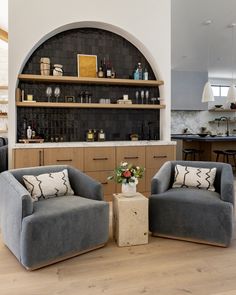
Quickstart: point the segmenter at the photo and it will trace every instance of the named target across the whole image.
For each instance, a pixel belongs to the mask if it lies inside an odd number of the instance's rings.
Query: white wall
[[[105,29],[109,29],[121,34],[139,48],[151,64],[158,79],[164,80],[165,85],[160,87],[161,93],[161,98],[164,98],[167,106],[166,110],[161,110],[161,139],[170,140],[170,66],[170,0],[129,1],[125,0],[114,1],[102,0],[98,2],[89,0],[85,1],[79,0],[42,0],[38,1],[26,0],[9,0],[9,81],[10,95],[11,100],[10,109],[11,114],[9,127],[10,147],[15,143],[15,113],[14,100],[15,88],[17,84],[17,77],[29,55],[32,53],[32,48],[35,48],[53,33],[64,30],[63,26],[71,24],[71,27],[82,27],[84,21],[87,26],[93,22],[103,23],[100,27]]]

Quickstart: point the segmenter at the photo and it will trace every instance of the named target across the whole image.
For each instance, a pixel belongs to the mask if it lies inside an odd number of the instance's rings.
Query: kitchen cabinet
[[[25,149],[14,149],[13,152],[13,158],[14,168],[20,168],[31,167],[40,166],[44,165],[43,158],[43,154],[44,150],[43,149],[33,148],[29,148]]]
[[[167,161],[172,161],[176,159],[176,150],[175,146],[169,145],[165,145],[161,146],[152,146],[146,147],[146,191],[150,191],[151,189],[151,181],[152,177],[156,174],[162,165]]]
[[[208,80],[208,72],[181,71],[173,70],[171,72],[171,110],[207,110],[209,104],[201,102],[202,94],[205,84]]]
[[[83,148],[53,148],[47,149],[29,148],[25,149],[13,149],[14,168],[19,168],[39,166],[50,165],[70,165],[83,171]]]
[[[93,178],[102,183],[103,187],[103,192],[107,201],[112,201],[112,195],[116,190],[116,185],[114,181],[108,181],[107,178],[108,176],[112,175],[115,168],[115,162],[116,152],[115,148],[111,147],[106,147],[102,148],[98,147],[84,148],[84,172]]]
[[[83,168],[84,154],[83,156],[84,149],[82,148],[52,148],[48,149],[44,149],[44,165],[70,165],[82,171],[83,171],[84,167]]]
[[[121,188],[120,184],[116,184],[113,180],[109,181],[107,179],[108,176],[113,175],[115,168],[119,165],[122,160],[137,166],[141,166],[145,168],[144,176],[139,182],[137,190],[147,196],[149,195],[151,186],[151,179],[159,169],[166,161],[175,160],[175,145],[137,146],[130,146],[99,147],[71,147],[49,148],[17,148],[13,150],[14,166],[13,168],[19,168],[35,166],[68,164],[77,168],[98,181],[103,185],[103,190],[106,201],[112,201],[112,195],[117,192],[121,192]]]

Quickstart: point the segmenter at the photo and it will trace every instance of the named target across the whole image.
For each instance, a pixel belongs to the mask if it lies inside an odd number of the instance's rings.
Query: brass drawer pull
[[[128,156],[124,157],[124,159],[138,159],[140,157],[136,156]]]
[[[154,159],[164,158],[168,158],[167,157],[166,155],[161,155],[159,156],[153,156]]]
[[[57,162],[72,162],[72,159],[57,159]]]
[[[106,157],[103,158],[103,157],[99,158],[93,158],[93,160],[108,160],[108,158]]]

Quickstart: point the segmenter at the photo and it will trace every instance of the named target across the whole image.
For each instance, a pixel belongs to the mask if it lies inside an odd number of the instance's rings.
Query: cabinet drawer
[[[171,160],[175,160],[175,146],[169,145],[165,146],[156,146],[146,147],[146,167],[147,169],[151,168],[155,168],[157,172],[163,164],[167,161]]]
[[[112,180],[107,180],[107,177],[113,174],[113,171],[101,171],[97,172],[87,172],[85,173],[94,179],[100,182],[103,186],[103,191],[104,195],[108,195],[112,196],[116,191],[116,185],[114,181]]]
[[[84,151],[84,170],[87,171],[105,171],[114,170],[115,166],[115,148],[106,147],[104,148],[85,148]]]
[[[116,164],[117,166],[123,161],[134,164],[134,165],[138,166],[145,167],[145,147],[117,147],[116,150]]]
[[[44,149],[44,165],[69,165],[79,169],[83,171],[83,148],[47,148],[49,149]]]

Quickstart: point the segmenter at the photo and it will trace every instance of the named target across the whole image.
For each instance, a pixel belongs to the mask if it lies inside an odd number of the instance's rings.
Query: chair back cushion
[[[51,197],[55,197],[69,195],[73,195],[74,193],[71,187],[70,182],[68,176],[68,170],[66,169],[61,170],[63,171],[58,172],[41,174],[36,176],[34,175],[23,175],[23,180],[27,189],[30,193],[33,200],[33,201],[37,201],[39,199],[46,199]]]
[[[215,191],[214,184],[215,177],[216,173],[216,168],[206,168],[194,167],[178,165],[178,163],[175,167],[175,176],[173,186],[175,188],[185,187],[186,188],[192,187],[202,189],[206,189],[211,191]]]

